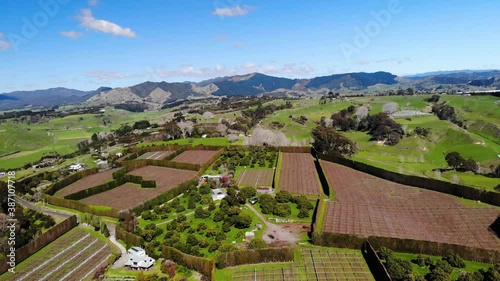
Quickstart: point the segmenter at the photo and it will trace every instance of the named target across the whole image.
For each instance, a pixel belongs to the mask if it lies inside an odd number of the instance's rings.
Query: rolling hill
[[[189,98],[216,96],[244,96],[267,95],[294,96],[303,95],[307,96],[320,95],[329,91],[354,92],[363,92],[374,86],[382,86],[393,89],[400,87],[411,87],[421,91],[433,91],[454,90],[459,91],[496,90],[500,89],[500,70],[479,71],[463,70],[425,73],[411,76],[399,77],[391,73],[382,71],[371,73],[362,72],[337,74],[306,79],[294,79],[271,76],[259,73],[214,78],[196,83],[192,82],[145,82],[128,87],[114,88],[102,87],[94,91],[82,91],[64,88],[55,88],[43,90],[27,91],[22,91],[0,94],[0,110],[7,110],[28,107],[47,107],[66,104],[76,104],[84,102],[111,105],[130,102],[143,103],[147,104],[150,109],[160,108],[163,104]]]

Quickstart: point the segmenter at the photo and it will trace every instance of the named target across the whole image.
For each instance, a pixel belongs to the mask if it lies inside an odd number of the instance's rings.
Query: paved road
[[[64,212],[56,211],[46,208],[42,208],[35,205],[19,197],[16,197],[16,200],[18,204],[22,205],[22,206],[36,211],[41,212],[48,215],[59,216],[67,218],[73,215]]]

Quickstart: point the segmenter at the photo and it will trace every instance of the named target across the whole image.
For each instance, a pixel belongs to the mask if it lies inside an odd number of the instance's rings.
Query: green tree
[[[256,195],[256,191],[255,188],[251,187],[244,187],[242,188],[241,188],[238,194],[238,196],[240,203],[244,204],[248,199]]]
[[[465,268],[466,265],[464,260],[460,257],[460,255],[453,253],[450,254],[446,256],[442,259],[449,263],[450,266],[458,268]]]
[[[461,168],[465,161],[465,159],[457,152],[449,152],[451,153],[446,154],[445,159],[449,167],[456,169]]]
[[[277,216],[284,217],[289,217],[291,214],[291,208],[289,204],[290,203],[277,203],[273,211],[273,214]]]
[[[226,244],[221,246],[220,245],[219,251],[223,253],[226,252],[236,251],[237,250],[236,246],[230,244]]]
[[[248,248],[252,249],[256,249],[267,248],[268,246],[263,239],[256,237],[249,243]]]
[[[109,237],[110,235],[109,230],[106,224],[104,222],[102,228],[101,226],[101,230],[102,234],[106,237]]]
[[[298,218],[308,218],[309,216],[310,215],[308,210],[304,208],[300,208],[302,209],[299,209]]]
[[[275,200],[279,203],[286,203],[290,202],[293,198],[293,196],[289,192],[285,190],[280,190],[282,191],[278,191],[275,196]]]
[[[319,126],[313,130],[312,135],[313,140],[314,140],[312,145],[314,149],[320,153],[333,154],[337,154],[349,157],[356,153],[356,144],[349,139],[336,132],[336,130],[332,128],[326,128]]]
[[[234,226],[239,229],[244,229],[250,227],[250,226],[252,223],[252,217],[249,215],[244,213],[240,213],[240,214],[236,216],[236,218],[234,222]]]

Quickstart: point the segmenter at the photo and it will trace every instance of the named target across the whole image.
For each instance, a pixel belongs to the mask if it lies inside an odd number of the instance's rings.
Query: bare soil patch
[[[328,208],[324,223],[324,231],[365,237],[370,236],[390,237],[447,243],[496,250],[500,250],[500,239],[487,229],[495,220],[500,213],[500,209],[493,207],[467,207],[463,205],[451,195],[399,184],[369,175],[334,163],[323,161],[322,165],[328,180],[332,184],[337,202],[330,202]]]
[[[71,184],[55,193],[55,196],[59,197],[63,197],[74,193],[94,187],[105,183],[112,180],[112,173],[120,169],[116,168],[99,173],[85,177],[75,183]]]
[[[206,163],[209,159],[217,153],[217,151],[203,150],[188,150],[175,157],[175,158],[171,160],[175,162],[186,163],[197,164],[201,165]]]
[[[279,190],[285,190],[295,194],[316,195],[321,195],[322,190],[316,170],[313,157],[307,153],[283,153],[282,162],[282,168],[279,183]]]

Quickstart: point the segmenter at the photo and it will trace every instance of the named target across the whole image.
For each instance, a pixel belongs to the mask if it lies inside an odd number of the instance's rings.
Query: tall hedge
[[[212,279],[216,277],[213,275],[215,271],[215,261],[213,260],[200,257],[193,256],[182,252],[172,247],[166,246],[162,246],[162,250],[163,258],[171,260],[188,268],[196,271]]]
[[[452,183],[429,178],[411,175],[406,175],[385,170],[381,168],[375,167],[368,164],[337,156],[321,154],[318,153],[318,158],[327,161],[336,163],[345,166],[394,182],[406,185],[417,187],[449,194],[460,197],[466,198],[472,200],[479,200],[486,203],[498,206],[500,206],[500,193],[498,192],[481,190],[477,188]]]
[[[49,229],[47,232],[43,233],[33,240],[24,246],[19,248],[15,250],[16,256],[16,264],[18,264],[41,249],[55,240],[70,230],[77,226],[77,219],[75,215],[73,215],[55,226]],[[0,274],[5,272],[9,269],[4,260],[0,260],[2,263],[0,269]]]
[[[229,252],[223,253],[218,254],[217,259],[217,268],[222,268],[241,265],[250,264],[266,263],[287,262],[294,262],[294,249],[290,247],[284,247],[282,248],[272,248],[254,249],[233,251]]]
[[[321,246],[360,249],[365,241],[369,241],[371,245],[376,248],[385,247],[389,248],[397,252],[418,253],[441,256],[445,256],[450,252],[458,254],[465,259],[474,261],[478,261],[488,263],[495,263],[500,261],[500,251],[490,250],[465,246],[461,245],[419,240],[388,237],[378,237],[374,236],[366,237],[361,237],[347,234],[329,233],[312,233],[313,244]]]
[[[197,186],[197,179],[193,179],[184,182],[175,187],[168,190],[156,197],[148,200],[130,209],[136,214],[140,214],[145,210],[151,209],[153,206],[160,205],[176,197],[181,194],[186,192],[192,185]]]
[[[74,173],[50,186],[45,192],[45,193],[49,195],[53,195],[58,191],[67,186],[87,176],[95,174],[98,172],[97,168],[90,168],[92,169],[88,169]]]
[[[44,194],[43,197],[47,203],[58,206],[73,209],[82,212],[93,214],[99,216],[105,216],[109,217],[118,218],[119,210],[106,206],[96,206],[88,205],[78,201],[61,198]]]
[[[368,241],[364,241],[362,247],[362,253],[369,268],[372,273],[377,281],[393,281],[389,274],[386,268],[371,245]]]
[[[118,226],[116,226],[115,233],[116,239],[124,241],[127,245],[136,246],[144,246],[145,244],[143,238],[132,233],[128,232],[124,229]]]
[[[126,182],[125,178],[118,178],[118,179],[90,188],[73,193],[68,195],[64,197],[65,199],[74,200],[81,200],[88,197],[107,191],[115,188],[125,183],[127,183]]]

